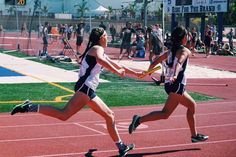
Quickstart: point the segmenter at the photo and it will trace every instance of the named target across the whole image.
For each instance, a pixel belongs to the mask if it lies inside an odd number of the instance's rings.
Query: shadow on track
[[[87,153],[86,152],[85,157],[95,157],[91,154],[94,152],[98,150],[96,149],[89,149]]]
[[[143,153],[139,153],[129,154],[125,156],[127,157],[142,157],[146,156],[159,155],[171,153],[181,152],[188,151],[198,151],[202,149],[199,148],[191,148],[187,149],[183,149],[169,150],[157,152]],[[118,156],[110,156],[113,157],[120,157]]]

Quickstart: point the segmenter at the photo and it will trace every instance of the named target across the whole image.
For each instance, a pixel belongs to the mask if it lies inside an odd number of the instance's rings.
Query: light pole
[[[18,0],[15,0],[15,5],[16,19],[16,25],[17,29],[16,27],[18,33],[17,36],[17,50],[19,51],[20,50],[19,37],[19,24],[18,13],[17,4],[18,6],[17,1]]]
[[[152,0],[144,0],[144,8],[143,6],[144,10],[144,26],[147,26],[147,5],[152,2],[154,1]]]

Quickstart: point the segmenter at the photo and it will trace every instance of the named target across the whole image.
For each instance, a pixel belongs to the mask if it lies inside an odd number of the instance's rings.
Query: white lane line
[[[30,141],[44,140],[48,140],[63,139],[70,138],[74,139],[72,138],[77,138],[88,137],[101,136],[101,134],[90,134],[92,135],[88,135],[72,136],[60,136],[50,137],[34,138],[29,138],[17,139],[1,140],[0,139],[0,143],[11,142],[15,142]]]
[[[126,107],[122,108],[124,107],[118,108],[111,108],[112,110],[117,112],[120,111],[129,111],[148,110],[153,109],[155,110],[161,108],[163,108],[163,105],[158,105],[154,106],[149,106],[141,107],[137,106],[136,108],[134,107],[130,108]],[[219,107],[223,107],[227,108],[228,107],[222,105],[228,105],[226,104],[233,105],[234,105],[234,108],[236,111],[236,106],[234,104],[236,103],[236,101],[226,101],[228,102],[221,101],[223,102],[219,101],[214,102],[216,101],[212,102],[207,102],[201,103],[197,103],[197,109],[199,106],[203,107],[201,106],[215,105],[219,105]],[[39,116],[39,114],[33,114],[29,113],[31,114],[22,114],[14,115],[15,117],[34,116]],[[1,115],[0,113],[0,118],[8,118],[12,115],[3,115],[5,114]],[[83,113],[88,112],[95,112],[89,109],[87,110],[82,111]]]
[[[62,136],[50,137],[34,138],[15,139],[4,140],[0,140],[0,143],[9,142],[15,142],[28,141],[45,140],[50,140],[71,138],[75,138],[88,137],[100,136],[109,135],[107,134],[103,134],[99,133],[99,134],[86,135],[74,136]],[[141,131],[137,131],[133,134],[143,133],[158,132],[174,131],[185,130],[189,130],[189,129],[187,126],[186,128],[181,128],[167,129],[153,130]],[[232,123],[228,124],[216,125],[202,126],[196,127],[197,129],[210,128],[225,127],[232,126],[236,126],[236,123]],[[129,134],[126,132],[122,132],[124,133],[118,133],[121,134]]]
[[[159,132],[174,131],[185,130],[189,130],[189,127],[185,127],[187,128],[179,128],[167,129],[153,130],[141,131],[137,131],[133,133],[135,134],[142,133],[146,133]],[[201,126],[195,127],[198,129],[210,128],[221,127],[236,126],[236,123],[231,123],[227,124],[223,124],[215,125]]]
[[[57,123],[41,124],[37,124],[21,125],[14,125],[0,126],[0,129],[10,128],[25,127],[38,127],[47,126],[64,125],[68,125],[75,124],[75,122],[69,122],[67,123],[63,122],[61,123]],[[194,115],[196,116],[207,116],[214,115],[227,114],[227,115],[236,113],[236,111],[230,111],[226,112],[217,112],[211,113],[199,114]],[[99,121],[88,121],[80,122],[76,122],[77,125],[93,123],[102,123],[105,121],[103,120]],[[168,118],[175,118],[186,117],[186,114],[182,114],[184,115],[179,115],[171,116]],[[132,119],[128,118],[130,119],[118,119],[115,121],[120,122],[129,121]]]
[[[228,139],[226,140],[210,141],[206,142],[205,140],[205,142],[193,143],[195,144],[191,143],[176,144],[170,145],[155,146],[149,147],[141,147],[135,148],[135,150],[133,151],[138,150],[144,150],[153,149],[168,148],[175,147],[192,146],[201,145],[214,144],[223,143],[236,142],[236,139]],[[73,153],[56,154],[41,155],[31,156],[27,156],[30,157],[52,157],[65,156],[80,155],[88,153],[89,152],[75,152]],[[94,150],[93,155],[101,153],[106,153],[117,152],[117,150],[116,150],[112,149],[114,150],[109,150],[95,151]],[[132,154],[135,154],[134,151]]]
[[[87,129],[93,131],[102,135],[106,135],[106,133],[101,132],[95,129],[93,129],[89,127],[87,127],[78,123],[72,123],[76,125]]]

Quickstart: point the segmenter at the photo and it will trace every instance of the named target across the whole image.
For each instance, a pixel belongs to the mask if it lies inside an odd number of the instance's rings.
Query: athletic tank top
[[[102,68],[102,66],[101,65],[97,63],[96,58],[94,56],[86,55],[82,61],[79,73],[79,82],[86,85],[90,88],[95,91],[97,87],[99,84],[99,78]],[[106,57],[108,57],[105,54],[103,55]]]
[[[176,79],[175,81],[180,83],[186,85],[186,81],[187,81],[185,74],[185,72],[188,62],[188,57],[183,64],[177,77],[177,81]],[[173,77],[174,75],[176,64],[178,63],[178,59],[176,56],[174,60],[173,62],[174,62],[172,67],[167,66],[166,70],[165,79],[165,83],[167,83],[171,82],[170,79],[170,77]],[[172,60],[172,54],[170,50],[166,53],[168,53],[167,62],[168,63],[170,63]]]

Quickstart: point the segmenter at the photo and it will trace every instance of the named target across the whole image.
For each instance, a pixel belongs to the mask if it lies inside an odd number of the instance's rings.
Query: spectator
[[[231,50],[229,43],[225,43],[222,47],[222,48],[218,50],[218,54],[221,55],[229,55],[233,56],[235,54],[232,52],[232,48]]]
[[[131,58],[135,56],[137,57],[144,58],[145,56],[145,41],[144,34],[142,33],[138,34],[137,33],[137,37],[135,47],[134,45],[132,49],[133,53],[133,54],[128,56],[128,58]]]
[[[191,48],[192,56],[195,56],[196,51],[197,53],[196,49],[196,45],[198,37],[198,35],[195,27],[193,27],[191,31],[191,37],[192,35],[191,42]]]
[[[77,25],[76,34],[76,51],[79,56],[81,51],[81,46],[83,42],[84,32],[84,23],[80,23]]]
[[[109,27],[110,33],[112,38],[111,43],[114,43],[115,41],[116,30],[113,24],[111,24],[110,29]]]
[[[209,57],[211,53],[211,49],[212,35],[212,30],[211,32],[210,27],[208,24],[205,28],[204,41],[205,46],[206,58],[208,58]]]
[[[2,25],[0,25],[0,35],[1,37],[4,31],[4,29]]]
[[[150,41],[149,46],[150,52],[149,59],[149,60],[152,64],[152,62],[154,58],[152,57],[159,57],[160,53],[161,54],[163,46],[163,40],[162,29],[161,29],[159,24],[155,24],[157,25],[153,26],[150,36],[149,43]]]
[[[102,20],[99,26],[100,27],[104,29],[105,30],[106,30],[106,26],[104,24]]]
[[[23,23],[21,29],[21,36],[27,36],[27,28],[26,23]]]
[[[126,28],[125,26],[121,31],[122,39],[122,41],[120,49],[120,54],[119,59],[122,59],[123,55],[122,52],[123,54],[123,49],[126,49],[126,53],[127,51],[129,57],[131,49],[132,44],[131,46],[132,34],[136,33],[135,32],[135,31],[132,27],[132,26],[131,22],[127,22],[126,24]]]
[[[231,50],[233,51],[233,29],[231,28],[229,33],[227,35],[229,45]]]
[[[43,43],[43,53],[40,54],[40,56],[47,56],[48,52],[47,53],[48,41],[48,29],[49,23],[47,22],[45,22],[43,29],[42,35]]]
[[[70,40],[73,32],[73,26],[70,24],[67,28],[66,33],[67,31],[67,39]]]

